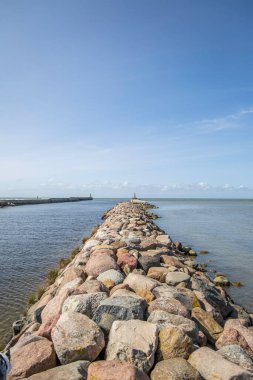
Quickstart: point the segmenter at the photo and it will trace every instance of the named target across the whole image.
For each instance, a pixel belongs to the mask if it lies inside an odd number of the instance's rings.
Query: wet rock
[[[247,353],[247,352],[242,349],[239,345],[230,345],[222,347],[220,350],[216,351],[225,358],[235,364],[236,364],[245,369],[252,372],[253,370],[253,361]]]
[[[159,333],[159,340],[157,354],[157,360],[163,360],[172,358],[181,357],[187,359],[194,348],[193,346],[193,342],[190,337],[186,334],[179,328],[175,326],[171,325],[167,325],[167,326],[161,329]]]
[[[117,380],[121,379],[128,380],[149,380],[149,377],[142,371],[138,368],[132,364],[125,362],[121,362],[117,360],[107,360],[105,361],[98,361],[94,362],[89,366],[88,373],[88,380]]]
[[[192,310],[192,318],[197,324],[199,328],[205,335],[210,342],[214,344],[223,332],[223,328],[205,311],[198,307]]]
[[[129,362],[136,366],[145,372],[149,372],[154,363],[154,359],[158,341],[157,337],[158,333],[156,326],[148,322],[137,320],[132,320],[128,321],[115,321],[112,326],[109,337],[109,340],[106,351],[106,360],[114,360],[116,359]]]
[[[235,320],[231,319],[226,322],[224,327],[224,331],[219,338],[216,343],[216,348],[220,349],[225,346],[232,345],[239,345],[247,352],[249,356],[253,359],[253,331],[252,331],[246,327],[246,321],[237,319]]]
[[[190,277],[189,275],[183,272],[171,272],[167,274],[165,280],[168,285],[175,286],[183,282],[187,284],[188,282],[189,284]]]
[[[215,351],[206,347],[202,347],[197,350],[193,352],[190,356],[188,360],[191,365],[197,370],[204,379],[213,380],[219,379],[226,380],[236,380],[234,379],[243,380],[248,380],[252,379],[251,373],[235,364],[225,359]]]
[[[91,320],[86,316],[80,313],[72,312],[67,312],[62,314],[52,332],[52,338],[56,352],[61,364],[67,364],[79,360],[86,360],[91,361],[95,360],[104,347],[105,343],[103,334],[99,327]]]
[[[86,273],[90,276],[97,277],[102,273],[111,269],[116,269],[117,271],[118,267],[114,258],[110,255],[105,253],[101,253],[100,251],[95,251],[91,256],[88,261],[85,268]]]
[[[46,371],[46,370],[54,367],[57,365],[57,361],[55,351],[52,342],[51,342],[45,338],[40,337],[40,338],[27,344],[20,346],[13,351],[11,355],[11,362],[12,368],[7,380],[14,380],[19,379],[30,376],[38,372]]]
[[[62,309],[62,313],[69,311],[76,312],[78,312],[84,314],[90,318],[93,318],[93,316],[96,310],[100,303],[108,297],[106,292],[98,292],[97,293],[83,294],[77,295],[73,295],[67,298],[64,303]]]
[[[96,279],[104,283],[105,280],[109,280],[113,281],[115,285],[119,285],[119,284],[123,283],[125,276],[118,270],[111,269],[109,270],[104,272],[100,274]]]
[[[136,319],[143,320],[145,316],[146,307],[146,303],[144,299],[133,297],[115,296],[107,299],[101,302],[96,311],[93,319],[104,331],[109,332],[111,328],[112,324],[115,320],[127,320]]]
[[[185,306],[180,302],[178,300],[171,298],[165,297],[163,298],[159,298],[151,302],[150,303],[148,307],[148,314],[150,314],[155,310],[162,310],[172,314],[180,315],[184,317],[189,318],[189,312]]]
[[[164,360],[157,363],[150,376],[151,380],[201,380],[201,376],[185,359],[181,358],[171,358],[173,359]]]
[[[198,337],[199,339],[198,332],[198,328],[195,322],[187,318],[185,318],[179,315],[172,314],[162,310],[155,310],[149,316],[147,321],[151,323],[156,324],[159,330],[159,331],[165,327],[169,325],[172,325],[178,327],[183,333],[188,335],[195,343],[198,342]]]
[[[128,286],[133,289],[137,294],[139,291],[148,290],[152,291],[155,287],[160,285],[161,284],[157,281],[147,277],[147,276],[142,275],[134,273],[130,273],[126,278],[125,277],[124,284],[130,285]]]
[[[224,276],[220,275],[218,276],[216,276],[213,281],[215,285],[222,286],[228,286],[230,285],[230,281]]]
[[[181,242],[177,241],[173,243],[175,244],[174,245],[177,250],[182,251],[182,246]]]
[[[27,380],[86,380],[87,378],[87,373],[90,362],[86,361],[78,361],[65,365],[56,367],[43,372],[38,373],[28,378]]]
[[[187,255],[192,256],[197,256],[197,254],[195,250],[191,249],[187,252]]]

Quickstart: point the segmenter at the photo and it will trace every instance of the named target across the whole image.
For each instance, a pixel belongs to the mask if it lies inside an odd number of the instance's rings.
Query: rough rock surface
[[[43,372],[38,373],[28,378],[28,380],[86,380],[87,378],[87,373],[90,362],[86,361],[76,361],[74,362],[69,364],[56,367]]]
[[[11,357],[11,361],[12,369],[8,377],[8,380],[14,380],[19,379],[30,376],[36,373],[41,372],[54,367],[57,365],[56,356],[54,348],[52,342],[51,342],[45,338],[41,338],[41,339],[33,341],[18,348],[12,353]]]
[[[228,345],[232,345],[236,344],[241,346],[249,355],[253,360],[253,331],[247,328],[245,324],[244,320],[235,320],[231,319],[226,322],[223,332],[219,338],[216,343],[216,347],[219,349],[223,347]]]
[[[193,341],[193,342],[197,342],[198,340],[198,328],[195,322],[187,318],[185,318],[179,315],[172,314],[162,310],[156,310],[152,312],[148,318],[148,322],[156,324],[159,330],[159,331],[169,325],[170,326],[175,326],[182,330],[181,331],[189,336]]]
[[[96,309],[99,306],[100,302],[107,298],[107,293],[103,292],[97,292],[97,293],[74,295],[73,295],[67,298],[64,303],[62,309],[62,313],[63,313],[67,311],[78,312],[86,315],[90,318],[92,318]]]
[[[189,317],[189,313],[185,306],[182,303],[175,299],[171,298],[163,297],[165,298],[159,298],[153,301],[149,304],[148,311],[149,315],[152,311],[157,310],[162,310],[173,314],[180,315],[184,317]]]
[[[86,316],[82,314],[74,312],[64,312],[61,316],[52,332],[52,338],[56,352],[61,364],[67,364],[79,360],[84,360],[91,361],[95,360],[104,347],[105,343],[103,334],[99,327],[91,320]]]
[[[239,345],[229,345],[222,347],[220,350],[216,351],[226,359],[242,367],[243,368],[252,372],[253,370],[253,361],[247,353],[247,352],[242,349]]]
[[[223,329],[208,313],[201,309],[201,308],[198,307],[193,309],[192,313],[192,317],[194,321],[196,321],[197,324],[200,330],[205,334],[207,338],[211,343],[215,343],[220,336],[223,331]]]
[[[156,350],[158,341],[158,334],[157,327],[153,324],[144,321],[136,320],[132,320],[128,321],[115,321],[112,326],[106,351],[106,360],[114,360],[116,359],[129,362],[133,364],[145,372],[149,372],[154,363]]]
[[[109,254],[105,252],[98,251],[93,252],[85,267],[85,270],[89,277],[90,276],[97,277],[102,273],[111,269],[113,269],[117,270],[118,268],[117,264],[114,258]]]
[[[197,370],[194,369],[185,359],[181,358],[171,358],[173,359],[164,360],[157,363],[150,376],[151,380],[201,380],[201,377]]]
[[[119,270],[111,269],[109,270],[104,272],[100,274],[97,278],[98,281],[104,282],[104,280],[110,280],[114,282],[117,285],[121,284],[124,280],[125,276]]]
[[[184,333],[181,329],[175,326],[171,325],[167,325],[167,326],[161,329],[159,333],[159,341],[157,355],[157,360],[163,360],[172,358],[181,357],[187,359],[192,351],[194,350],[193,346],[193,342],[189,336]]]
[[[220,355],[216,352],[209,348],[205,347],[202,347],[197,350],[193,352],[190,356],[188,360],[191,365],[199,372],[204,379],[213,380],[219,379],[224,380],[252,380],[253,378],[252,374],[244,369],[233,363],[225,359]]]
[[[117,360],[108,360],[106,361],[100,361],[94,362],[89,366],[88,373],[88,380],[128,380],[149,380],[149,377],[142,371],[138,368],[131,364],[126,362],[121,362]]]
[[[127,320],[136,319],[143,320],[145,316],[146,306],[146,301],[140,298],[130,297],[115,296],[101,302],[96,311],[93,320],[104,330],[109,332],[113,322],[116,320]]]
[[[171,272],[167,274],[165,280],[168,285],[176,286],[177,285],[183,282],[186,283],[188,283],[190,279],[190,276],[187,274],[183,272]]]

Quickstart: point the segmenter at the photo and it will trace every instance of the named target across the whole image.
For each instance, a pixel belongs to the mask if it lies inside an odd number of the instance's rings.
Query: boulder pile
[[[96,231],[84,244],[77,256],[61,271],[53,284],[49,286],[38,302],[29,309],[26,318],[26,323],[20,333],[13,338],[9,345],[12,369],[7,380],[27,379],[32,380],[198,380],[202,379],[217,380],[253,379],[253,332],[251,316],[241,307],[234,304],[223,288],[217,285],[203,272],[194,261],[195,252],[182,246],[181,242],[175,242],[152,221],[152,215],[147,210],[151,205],[137,203],[125,202],[119,204],[104,214],[103,222]]]

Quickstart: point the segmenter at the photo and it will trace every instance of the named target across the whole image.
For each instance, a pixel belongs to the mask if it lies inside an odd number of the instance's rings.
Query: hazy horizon
[[[73,2],[62,0],[37,2],[12,0],[0,4],[1,81],[0,96],[0,193],[2,197],[48,197],[87,196],[90,192],[95,197],[131,197],[134,191],[139,197],[186,198],[253,198],[253,77],[252,73],[253,53],[252,39],[253,31],[252,15],[253,3],[249,0],[234,2],[227,0],[183,0],[176,2],[169,0],[77,0]]]

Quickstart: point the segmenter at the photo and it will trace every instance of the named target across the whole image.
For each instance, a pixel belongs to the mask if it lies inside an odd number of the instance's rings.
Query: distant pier
[[[57,203],[72,202],[76,202],[93,200],[93,199],[92,195],[88,197],[78,197],[58,198],[45,198],[15,199],[4,199],[0,200],[0,208],[11,206],[31,205],[42,204]]]

